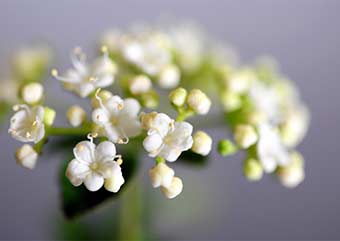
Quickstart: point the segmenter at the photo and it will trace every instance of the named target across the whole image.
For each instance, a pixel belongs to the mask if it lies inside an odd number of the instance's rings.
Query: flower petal
[[[99,124],[103,124],[109,122],[109,117],[110,117],[108,112],[102,108],[99,108],[95,109],[92,113],[92,119],[95,123],[101,125]]]
[[[161,136],[157,133],[154,134],[149,136],[148,136],[144,139],[143,144],[144,147],[146,151],[150,153],[150,156],[156,156],[158,153],[158,149],[162,146],[163,142],[163,140]]]
[[[179,157],[181,153],[182,152],[178,149],[167,145],[165,145],[162,149],[159,154],[159,156],[163,157],[164,159],[170,162],[172,162],[176,161]]]
[[[136,99],[132,98],[128,98],[124,100],[124,107],[122,111],[124,113],[128,114],[129,116],[136,117],[138,114],[141,108],[140,104],[139,103]]]
[[[67,177],[74,186],[78,186],[82,184],[85,178],[89,173],[90,170],[88,166],[83,163],[79,162],[77,159],[73,159],[68,165],[67,169],[66,170],[66,175]]]
[[[90,163],[94,161],[95,144],[89,141],[83,141],[79,143],[78,143],[74,149],[73,150],[74,155],[77,160],[81,162]]]
[[[108,124],[104,124],[104,127],[103,125],[105,132],[105,133],[109,140],[115,143],[117,142],[120,137],[120,133],[114,126],[113,127],[111,123],[106,123]]]
[[[116,149],[115,145],[111,142],[107,141],[103,141],[105,142],[101,142],[96,148],[95,151],[95,155],[96,161],[104,162],[109,160],[112,161],[116,155]]]
[[[88,190],[93,192],[98,190],[103,186],[104,182],[104,178],[100,175],[94,172],[93,172],[89,174],[85,177],[84,184]]]

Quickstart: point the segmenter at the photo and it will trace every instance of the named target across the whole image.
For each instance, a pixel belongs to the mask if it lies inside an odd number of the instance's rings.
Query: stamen
[[[95,138],[99,135],[96,133],[89,133],[87,136],[87,137],[90,141],[92,144],[94,139]]]

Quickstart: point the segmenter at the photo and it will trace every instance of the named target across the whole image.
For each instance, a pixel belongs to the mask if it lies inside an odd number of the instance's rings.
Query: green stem
[[[178,115],[176,119],[176,121],[184,121],[188,118],[194,115],[195,114],[194,111],[193,111],[189,109],[185,109],[187,110],[179,111]]]
[[[78,136],[85,135],[91,132],[91,128],[87,126],[83,126],[85,127],[74,128],[68,127],[49,127],[48,130],[48,135],[55,136]]]

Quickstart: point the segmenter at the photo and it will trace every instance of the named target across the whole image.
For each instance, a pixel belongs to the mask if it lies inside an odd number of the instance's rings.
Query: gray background
[[[287,190],[268,177],[255,184],[248,183],[242,176],[240,170],[240,157],[225,159],[215,154],[207,168],[177,167],[177,173],[184,178],[185,191],[181,197],[172,201],[165,201],[157,191],[152,192],[150,185],[144,186],[149,196],[157,205],[153,211],[155,232],[161,236],[179,239],[340,239],[340,234],[339,125],[340,27],[340,1],[325,0],[313,1],[258,1],[216,1],[158,1],[88,1],[80,0],[76,1],[0,0],[0,77],[8,76],[8,58],[15,48],[23,44],[41,40],[50,42],[55,48],[57,65],[61,68],[68,65],[67,52],[77,44],[89,50],[99,35],[108,28],[127,25],[141,20],[156,22],[163,14],[197,21],[215,37],[229,42],[239,50],[242,62],[249,62],[259,55],[268,53],[276,57],[281,64],[282,71],[297,82],[304,99],[311,109],[312,117],[310,131],[299,149],[305,156],[307,177],[304,183],[294,190]],[[2,128],[0,139],[1,164],[0,171],[0,239],[54,239],[53,220],[62,220],[58,208],[58,191],[56,183],[56,170],[59,160],[58,156],[48,160],[41,160],[37,169],[33,173],[16,166],[13,155],[18,143],[7,136],[6,128]],[[77,101],[70,94],[62,94],[60,84],[48,79],[49,104],[56,107],[61,116],[69,101]],[[214,129],[210,132],[219,138],[227,134]],[[100,218],[101,209],[88,218]],[[63,119],[60,115],[57,123],[64,124]],[[141,180],[146,179],[144,172],[139,175]],[[150,160],[145,166],[151,166]]]

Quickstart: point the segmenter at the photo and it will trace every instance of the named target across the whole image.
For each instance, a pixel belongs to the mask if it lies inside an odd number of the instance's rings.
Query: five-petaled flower
[[[118,187],[114,191],[118,191],[120,187],[124,183],[124,179],[122,175],[121,168],[118,162],[113,160],[117,158],[115,145],[111,142],[107,141],[101,142],[97,147],[93,142],[89,141],[82,141],[76,145],[73,151],[75,158],[69,163],[66,171],[66,175],[70,181],[74,186],[79,186],[83,183],[89,191],[97,191],[104,185],[104,181],[109,180],[113,177],[115,177],[116,183],[114,184]]]
[[[44,113],[44,108],[41,106],[30,107],[26,105],[19,105],[13,107],[17,112],[13,116],[10,121],[10,127],[8,131],[13,138],[22,142],[32,142],[37,143],[44,137],[45,133],[45,129],[43,121]]]

